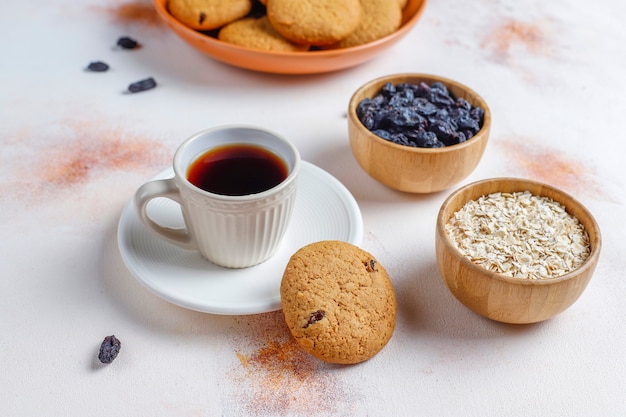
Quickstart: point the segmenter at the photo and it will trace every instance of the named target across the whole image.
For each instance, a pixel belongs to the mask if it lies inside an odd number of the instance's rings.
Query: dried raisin
[[[371,259],[368,261],[364,262],[365,267],[367,272],[376,272],[376,261],[372,259]]]
[[[132,92],[130,93],[135,93],[145,91],[156,87],[156,81],[151,77],[130,84],[128,87],[128,91]]]
[[[484,110],[479,107],[474,107],[466,100],[462,98],[455,99],[443,83],[435,82],[430,85],[423,82],[418,84],[402,83],[395,85],[389,82],[384,85],[374,97],[364,99],[358,104],[356,112],[359,119],[366,128],[379,137],[400,145],[416,147],[437,148],[461,143],[471,138],[481,129],[484,117]]]
[[[105,364],[111,363],[117,356],[120,350],[121,346],[121,341],[113,335],[109,336],[106,336],[101,344],[98,357],[100,361]]]
[[[135,40],[129,37],[120,37],[117,42],[117,45],[124,49],[134,49],[140,47],[139,43]]]
[[[306,324],[303,328],[307,328],[311,325],[321,320],[325,317],[325,312],[322,310],[317,310],[310,315],[309,319]]]
[[[100,61],[94,61],[89,64],[87,68],[89,71],[98,72],[104,72],[108,70],[109,69],[109,65],[104,62]]]

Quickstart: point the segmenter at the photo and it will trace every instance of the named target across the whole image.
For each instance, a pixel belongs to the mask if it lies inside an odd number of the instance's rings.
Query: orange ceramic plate
[[[330,50],[302,52],[270,52],[261,50],[246,48],[220,41],[215,38],[189,28],[170,15],[167,9],[167,0],[154,0],[154,4],[159,15],[164,21],[177,35],[194,48],[215,59],[234,66],[263,72],[285,74],[307,74],[327,72],[344,69],[358,65],[369,60],[401,39],[415,24],[422,14],[426,4],[426,0],[409,0],[403,12],[403,21],[401,27],[394,33],[376,41],[367,44],[349,48]]]

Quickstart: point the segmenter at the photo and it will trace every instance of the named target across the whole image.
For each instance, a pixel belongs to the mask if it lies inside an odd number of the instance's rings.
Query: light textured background
[[[430,0],[422,19],[405,39],[375,60],[347,71],[313,76],[277,76],[244,71],[218,63],[194,51],[160,24],[149,0],[59,0],[52,2],[26,0],[0,6],[0,107],[0,211],[0,414],[4,416],[345,416],[349,415],[500,416],[626,416],[625,233],[625,127],[626,7],[622,1]],[[365,235],[362,246],[375,255],[391,274],[399,300],[397,328],[388,346],[371,361],[352,367],[327,366],[303,354],[290,341],[280,312],[248,316],[215,316],[188,311],[165,302],[142,287],[127,271],[116,246],[116,229],[121,210],[140,184],[166,168],[179,142],[201,129],[227,123],[259,124],[295,141],[304,159],[324,168],[344,183],[357,199],[364,217]],[[570,309],[550,321],[530,326],[512,326],[489,321],[464,308],[446,289],[435,266],[434,219],[448,192],[422,196],[400,194],[377,183],[362,172],[349,151],[345,113],[351,92],[369,79],[396,72],[436,73],[465,83],[483,95],[493,112],[492,136],[482,162],[466,182],[496,176],[521,176],[545,181],[572,193],[589,208],[602,228],[604,245],[597,271],[584,294]],[[118,359],[108,367],[100,366],[96,358],[100,341],[113,333],[124,343]],[[137,95],[122,94],[129,82],[153,75],[159,88]],[[132,36],[145,45],[138,51],[114,50],[118,36]],[[82,71],[92,60],[104,60],[113,67],[105,74]]]

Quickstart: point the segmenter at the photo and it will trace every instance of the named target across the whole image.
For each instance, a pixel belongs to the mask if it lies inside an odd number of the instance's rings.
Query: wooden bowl
[[[465,186],[454,192],[445,200],[438,214],[436,226],[436,254],[439,271],[445,283],[455,297],[467,307],[479,314],[500,322],[519,324],[539,322],[550,318],[564,311],[576,301],[585,289],[597,265],[601,248],[601,237],[598,225],[588,210],[579,202],[571,196],[549,185],[524,179],[506,178],[497,178],[479,181]],[[558,277],[543,279],[514,278],[490,271],[465,258],[450,239],[445,230],[445,225],[453,215],[469,201],[497,192],[519,192],[528,191],[533,195],[547,197],[563,205],[568,213],[578,219],[588,233],[590,241],[590,255],[579,268]]]
[[[306,74],[321,73],[344,69],[358,65],[372,59],[404,37],[420,18],[426,5],[426,0],[408,0],[407,4],[403,11],[403,17],[401,27],[392,34],[371,43],[354,47],[339,49],[302,52],[272,52],[242,47],[220,41],[215,38],[194,30],[181,23],[170,14],[167,8],[167,0],[153,0],[157,13],[171,30],[184,41],[197,50],[211,57],[224,63],[243,68],[262,72],[282,74]]]
[[[355,158],[363,170],[376,180],[392,188],[409,193],[431,193],[446,189],[463,180],[475,169],[483,154],[488,141],[491,123],[491,112],[485,101],[475,92],[468,87],[447,78],[432,75],[407,73],[383,76],[368,82],[357,90],[350,99],[348,110],[348,127],[351,148]],[[356,113],[357,106],[364,98],[372,98],[388,81],[394,84],[403,83],[418,84],[422,81],[431,84],[437,81],[442,82],[455,98],[463,98],[474,106],[482,107],[485,114],[482,128],[474,137],[462,143],[442,148],[417,148],[395,144],[372,133],[361,123]]]

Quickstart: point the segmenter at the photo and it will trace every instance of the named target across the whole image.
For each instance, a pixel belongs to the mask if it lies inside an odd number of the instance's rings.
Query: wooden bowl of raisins
[[[438,214],[436,226],[436,254],[439,271],[450,292],[464,305],[478,314],[496,321],[515,324],[535,323],[549,319],[569,308],[583,293],[597,265],[601,248],[601,235],[598,225],[590,212],[572,196],[548,184],[525,179],[507,178],[496,178],[474,182],[455,191],[444,201]]]
[[[350,98],[348,110],[348,127],[350,143],[353,155],[363,170],[379,182],[397,190],[412,193],[431,193],[444,190],[458,183],[470,175],[481,159],[488,141],[491,123],[491,112],[484,99],[467,86],[446,78],[433,75],[408,73],[384,76],[370,81],[359,88]]]

